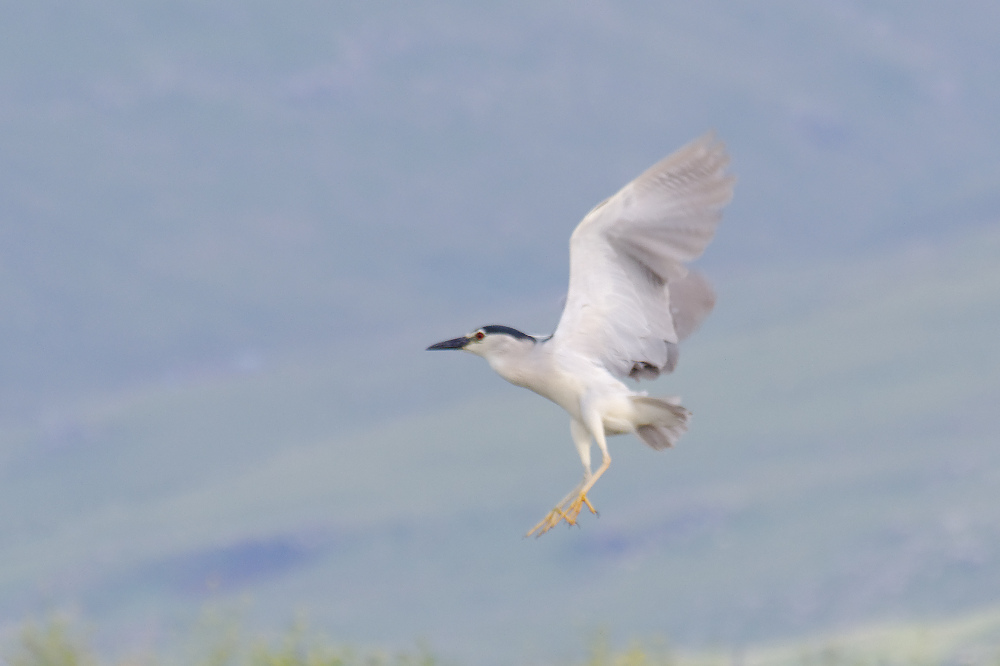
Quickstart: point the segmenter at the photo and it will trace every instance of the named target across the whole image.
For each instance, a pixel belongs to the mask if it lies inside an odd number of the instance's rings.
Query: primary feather
[[[652,377],[672,370],[677,358],[676,344],[693,331],[714,305],[714,295],[707,282],[687,269],[683,264],[697,258],[711,241],[725,205],[731,200],[734,179],[725,173],[729,159],[722,143],[709,133],[657,163],[590,212],[576,228],[570,240],[570,281],[565,307],[552,339],[562,348],[591,357],[617,376]]]

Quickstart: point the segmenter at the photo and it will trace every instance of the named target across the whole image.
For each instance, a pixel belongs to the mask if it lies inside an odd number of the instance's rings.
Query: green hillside
[[[70,7],[52,0],[17,0],[5,8],[0,35],[0,423],[29,421],[84,396],[211,369],[221,371],[338,342],[352,345],[376,332],[402,346],[410,327],[503,302],[522,304],[544,290],[555,302],[565,285],[565,238],[585,211],[663,155],[712,127],[730,146],[740,184],[725,227],[706,258],[713,266],[785,264],[790,257],[829,258],[924,233],[945,233],[995,218],[1000,210],[998,48],[991,26],[1000,18],[995,3],[878,5],[859,3],[809,5],[787,0],[760,7],[643,3],[581,7],[572,2],[471,5],[454,1],[357,7],[312,0],[278,8],[265,3],[96,0]]]
[[[577,655],[591,634],[607,628],[614,650],[634,636],[666,636],[679,651],[733,650],[883,622],[943,621],[1000,601],[998,482],[1000,179],[999,3],[880,3],[573,3],[270,4],[228,0],[65,3],[19,0],[4,8],[0,43],[0,634],[58,608],[93,622],[102,648],[168,644],[206,607],[245,607],[248,632],[269,632],[302,611],[318,628],[355,645],[405,646],[420,636],[461,661],[509,663]],[[717,311],[683,350],[679,373],[648,388],[656,394],[682,393],[696,420],[677,450],[655,454],[630,437],[613,442],[614,465],[591,495],[602,515],[531,541],[520,537],[579,477],[564,413],[535,396],[507,385],[468,355],[424,354],[425,345],[492,322],[548,333],[566,284],[566,238],[583,213],[655,160],[711,127],[732,151],[737,194],[702,265],[720,291]]]
[[[2,433],[0,610],[7,619],[71,604],[120,642],[190,623],[204,604],[248,603],[253,626],[279,626],[300,610],[329,632],[364,642],[399,646],[421,635],[451,654],[470,657],[485,650],[505,658],[560,654],[601,626],[617,637],[666,635],[682,646],[729,646],[889,618],[939,618],[994,603],[1000,586],[1000,513],[996,504],[1000,359],[992,338],[1000,319],[1000,232],[989,226],[950,244],[917,245],[850,264],[816,264],[722,279],[718,312],[684,350],[678,373],[650,387],[654,393],[680,392],[696,418],[679,448],[657,455],[630,437],[613,441],[614,465],[592,494],[602,516],[532,541],[520,537],[580,474],[563,413],[542,399],[497,380],[477,358],[421,353],[425,339],[377,358],[347,359],[337,354],[276,362],[255,371],[205,376],[120,396],[93,397],[51,423]],[[420,407],[385,420],[394,399],[426,391]]]

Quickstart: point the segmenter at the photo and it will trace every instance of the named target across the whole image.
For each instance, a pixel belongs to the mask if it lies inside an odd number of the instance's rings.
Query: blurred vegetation
[[[455,663],[439,657],[425,644],[411,651],[393,652],[371,648],[364,650],[342,645],[310,632],[303,622],[297,623],[283,635],[271,641],[245,635],[239,622],[227,617],[213,616],[200,626],[192,642],[192,651],[181,656],[167,657],[150,653],[115,659],[99,658],[81,628],[63,618],[56,618],[44,623],[28,623],[0,655],[0,666],[164,666],[176,663],[195,666],[430,666]],[[872,642],[861,637],[833,639],[737,652],[674,653],[663,641],[634,642],[625,650],[615,650],[605,632],[597,636],[582,661],[559,660],[560,665],[579,664],[583,666],[1000,666],[1000,643],[972,645],[945,654],[928,641],[907,630],[896,635],[894,640]],[[897,641],[903,636],[907,636],[905,645]]]
[[[3,656],[9,666],[96,666],[98,662],[81,636],[71,630],[66,621],[56,620],[43,625],[29,624],[22,630],[16,647]]]
[[[4,666],[159,666],[178,664],[194,666],[431,666],[444,663],[422,645],[411,651],[396,652],[374,649],[363,650],[341,645],[309,633],[303,625],[298,624],[277,639],[269,642],[257,637],[245,636],[239,624],[233,621],[212,619],[201,626],[192,640],[192,645],[179,655],[167,656],[150,653],[132,654],[124,658],[112,659],[99,657],[82,630],[61,618],[42,623],[29,623],[20,632],[11,645],[0,654],[0,663]]]

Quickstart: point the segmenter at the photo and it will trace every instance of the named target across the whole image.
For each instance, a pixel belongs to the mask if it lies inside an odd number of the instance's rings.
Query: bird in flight
[[[583,480],[525,535],[539,536],[563,521],[574,526],[584,506],[596,513],[587,495],[611,463],[606,437],[631,432],[656,451],[671,447],[687,429],[690,414],[675,397],[657,398],[632,390],[623,380],[651,379],[673,371],[678,360],[678,343],[692,333],[713,308],[716,296],[706,279],[684,265],[700,256],[713,237],[724,206],[731,200],[734,178],[727,173],[729,159],[723,144],[710,133],[684,146],[656,164],[590,211],[577,226],[570,239],[570,279],[564,309],[555,331],[548,337],[531,336],[508,326],[486,325],[467,335],[431,345],[427,350],[463,350],[481,356],[506,381],[533,391],[562,407],[571,416],[570,433],[584,467]],[[591,443],[596,443],[603,458],[595,472],[591,467]]]

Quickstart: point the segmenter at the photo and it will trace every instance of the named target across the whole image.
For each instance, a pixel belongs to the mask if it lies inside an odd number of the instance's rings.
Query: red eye
[[[475,338],[478,340],[483,340],[486,334],[482,331],[477,331],[475,334]]]

